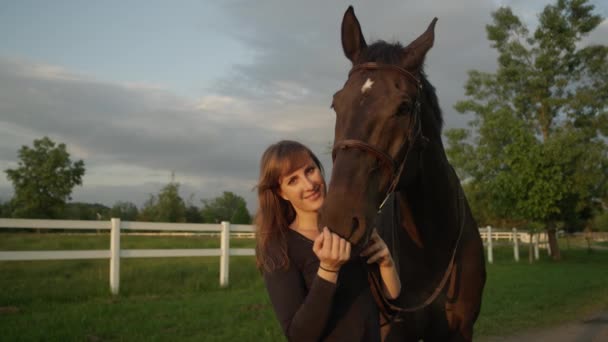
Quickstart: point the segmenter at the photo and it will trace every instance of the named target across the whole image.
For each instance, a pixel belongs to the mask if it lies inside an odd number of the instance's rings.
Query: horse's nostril
[[[359,221],[355,216],[352,220],[351,229],[351,234],[359,228]]]

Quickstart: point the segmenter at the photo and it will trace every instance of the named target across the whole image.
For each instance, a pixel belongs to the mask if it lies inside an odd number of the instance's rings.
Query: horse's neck
[[[414,242],[433,249],[443,249],[451,245],[456,238],[460,219],[458,212],[458,188],[460,184],[446,158],[441,146],[435,145],[426,150],[421,158],[421,164],[414,182],[400,192],[400,210],[403,227]]]
[[[424,246],[422,242],[420,234],[412,213],[409,202],[406,196],[399,196],[398,200],[399,212],[400,212],[399,223],[402,228],[408,235],[411,240],[414,244],[420,248],[423,248]]]

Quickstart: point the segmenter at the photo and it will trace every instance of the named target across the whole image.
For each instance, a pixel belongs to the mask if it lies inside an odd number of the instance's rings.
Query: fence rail
[[[216,224],[168,223],[122,221],[115,217],[108,221],[43,220],[29,219],[0,219],[0,229],[15,228],[43,229],[82,230],[110,230],[110,243],[109,250],[30,251],[0,251],[0,261],[51,260],[90,259],[110,259],[110,289],[113,294],[118,294],[120,281],[120,258],[179,257],[197,257],[220,256],[220,286],[225,287],[229,282],[229,256],[255,256],[255,249],[238,248],[230,249],[230,236],[245,237],[254,237],[254,228],[250,225],[232,225],[228,222]],[[125,234],[150,235],[168,235],[187,234],[194,235],[193,232],[220,237],[220,248],[212,249],[120,249],[120,236]],[[546,233],[534,234],[519,232],[514,228],[510,231],[496,231],[490,226],[478,229],[487,249],[488,262],[493,263],[493,243],[503,240],[513,245],[515,261],[519,261],[519,243],[532,243],[534,247],[534,257],[539,260],[539,248],[546,248],[549,255],[551,254]],[[165,233],[149,233],[150,230]]]
[[[229,243],[231,234],[243,236],[252,236],[254,231],[252,225],[232,225],[228,222],[216,224],[164,223],[123,221],[113,218],[109,221],[40,220],[28,219],[0,219],[0,229],[17,228],[43,229],[82,230],[110,230],[110,243],[109,250],[32,251],[0,251],[0,261],[53,260],[86,259],[110,259],[110,289],[113,294],[118,294],[120,281],[120,258],[184,257],[220,256],[220,286],[225,287],[229,282],[229,256],[255,256],[255,249],[238,248],[232,250]],[[130,231],[194,232],[210,233],[220,235],[220,248],[214,249],[120,249],[120,237],[122,233]]]

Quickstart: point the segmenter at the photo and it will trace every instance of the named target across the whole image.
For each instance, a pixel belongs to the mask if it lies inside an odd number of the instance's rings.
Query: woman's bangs
[[[300,149],[302,150],[294,151],[291,153],[287,153],[283,159],[280,163],[282,166],[280,172],[280,177],[284,177],[290,174],[303,167],[312,160],[311,156],[310,156],[309,152],[304,149]]]

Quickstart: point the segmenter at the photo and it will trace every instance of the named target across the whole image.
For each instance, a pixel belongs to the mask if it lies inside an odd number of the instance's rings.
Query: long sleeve
[[[264,272],[264,279],[268,293],[278,319],[286,336],[289,341],[318,341],[322,336],[331,311],[334,294],[336,290],[336,285],[317,276],[313,280],[309,291],[306,290],[304,280],[298,269],[293,264],[286,270],[278,270],[268,273]]]

